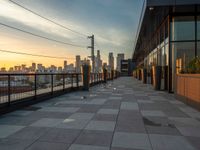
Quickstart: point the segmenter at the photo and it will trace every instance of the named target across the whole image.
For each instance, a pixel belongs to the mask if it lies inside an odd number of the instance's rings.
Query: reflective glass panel
[[[173,17],[171,24],[171,40],[174,41],[193,40],[195,40],[195,23],[194,19],[195,20],[194,16],[182,16],[180,17]]]

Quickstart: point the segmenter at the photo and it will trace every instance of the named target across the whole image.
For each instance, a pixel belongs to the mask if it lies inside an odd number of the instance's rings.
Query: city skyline
[[[75,58],[75,62],[73,63],[70,61],[66,60],[62,61],[62,65],[59,65],[57,66],[53,64],[47,65],[43,65],[43,63],[41,62],[35,63],[37,62],[32,62],[32,63],[28,65],[24,63],[20,64],[17,64],[13,66],[8,67],[8,68],[0,66],[0,73],[9,72],[21,72],[25,73],[36,72],[51,72],[53,71],[51,70],[56,70],[52,72],[74,72],[80,73],[81,71],[81,67],[83,64],[87,64],[91,65],[91,63],[90,59],[86,58],[82,58],[80,55],[76,55]],[[100,58],[102,57],[100,51],[101,50],[97,50],[97,54],[95,57],[95,72],[102,72],[102,67],[106,67],[108,70],[109,71],[116,69],[116,70],[121,71],[118,69],[121,61],[121,60],[125,59],[125,57],[124,53],[120,53],[115,57],[114,57],[112,52],[109,53],[107,62],[102,62],[104,61]],[[118,57],[121,55],[123,55],[124,56],[120,58],[120,61]]]
[[[27,1],[23,0],[16,0],[14,1],[42,15],[81,33],[85,34],[89,36],[93,34],[95,35],[95,53],[96,55],[99,48],[102,53],[102,60],[107,62],[107,57],[109,52],[112,51],[115,55],[123,51],[129,59],[132,53],[133,43],[134,43],[132,38],[136,33],[137,26],[142,6],[142,2],[138,0],[133,1],[129,0],[124,1],[120,0],[114,3],[113,0],[107,1],[98,0],[94,1],[89,0],[85,1],[71,1],[67,0],[58,2],[54,0],[44,1],[31,0]],[[2,0],[0,3],[1,10],[0,11],[0,22],[4,24],[13,26],[30,32],[62,41],[83,46],[82,48],[69,46],[29,35],[9,28],[5,26],[1,25],[0,31],[1,33],[0,49],[20,52],[38,54],[43,54],[58,57],[62,56],[68,58],[68,62],[74,63],[75,61],[74,55],[81,55],[82,57],[86,57],[90,55],[90,50],[86,48],[91,42],[85,37],[80,36],[75,33],[71,32],[60,27],[33,14],[6,0]],[[64,60],[46,58],[20,55],[2,52],[0,52],[0,67],[5,67],[7,68],[16,64],[25,64],[29,65],[33,62],[39,63],[41,62],[46,65],[54,64],[58,66],[61,65]],[[129,32],[131,28],[134,32]],[[89,12],[93,11],[93,13]]]

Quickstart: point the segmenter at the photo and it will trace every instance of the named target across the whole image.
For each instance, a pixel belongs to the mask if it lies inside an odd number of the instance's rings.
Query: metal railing
[[[83,85],[82,80],[82,75],[77,73],[66,74],[62,73],[55,73],[57,74],[51,73],[45,73],[39,74],[35,73],[37,74],[0,74],[0,104],[6,104],[10,105],[10,103],[17,102],[22,100],[28,98],[36,99],[37,97],[38,96],[46,94],[51,95],[58,91],[64,91],[67,89],[79,88]]]
[[[0,110],[1,112],[1,108],[7,109],[11,104],[17,104],[21,102],[29,102],[34,103],[38,100],[39,100],[43,99],[40,97],[47,97],[44,99],[47,99],[53,96],[57,96],[57,94],[63,94],[70,91],[75,90],[81,89],[82,86],[83,88],[83,83],[82,74],[80,73],[22,73],[18,74],[10,73],[1,73],[0,76]],[[90,86],[92,86],[103,82],[104,80],[104,74],[102,73],[90,73],[90,77],[89,80]],[[118,77],[120,75],[116,72],[115,72],[112,77],[111,73],[107,73],[106,76],[107,76],[107,80],[111,80]]]

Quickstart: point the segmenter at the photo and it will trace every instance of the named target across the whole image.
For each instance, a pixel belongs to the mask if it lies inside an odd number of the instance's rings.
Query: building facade
[[[81,59],[80,55],[77,55],[76,58],[75,66],[76,70],[76,73],[81,73]]]
[[[117,54],[116,63],[116,70],[120,72],[121,70],[121,61],[125,59],[125,56],[122,52],[121,54]]]
[[[112,52],[110,52],[108,58],[108,71],[114,70],[114,57]]]
[[[102,62],[100,52],[100,50],[97,50],[97,56],[95,58],[95,72],[102,72]]]
[[[200,56],[200,0],[145,0],[141,16],[136,39],[133,56],[133,60],[138,67],[144,67],[147,71],[147,76],[149,83],[153,83],[154,77],[155,75],[154,70],[161,70],[161,90],[167,90],[170,92],[174,92],[176,85],[176,75],[187,68],[188,64],[191,60],[197,56]]]

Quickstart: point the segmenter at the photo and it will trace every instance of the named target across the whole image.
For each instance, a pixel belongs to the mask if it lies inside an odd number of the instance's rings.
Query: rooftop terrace
[[[87,150],[162,150],[191,150],[200,149],[200,112],[197,111],[181,102],[176,100],[173,95],[165,92],[156,91],[149,85],[145,85],[135,79],[127,77],[123,77],[116,80],[112,81],[105,85],[98,85],[91,88],[89,92],[77,92],[71,93],[36,104],[17,111],[6,114],[0,117],[0,150]]]

